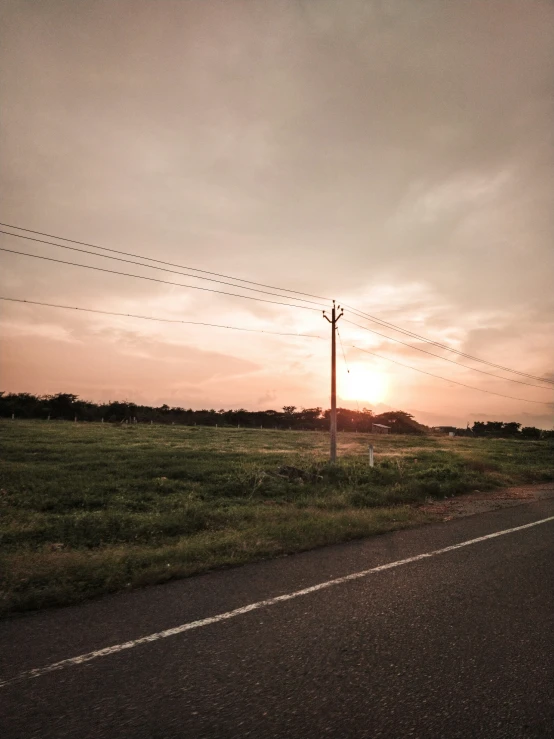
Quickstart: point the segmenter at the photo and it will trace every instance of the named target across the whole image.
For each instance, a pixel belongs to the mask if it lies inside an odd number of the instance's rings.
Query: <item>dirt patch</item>
[[[547,498],[554,498],[554,485],[539,485],[515,487],[488,492],[475,491],[471,493],[440,501],[431,501],[417,507],[422,511],[428,514],[435,515],[445,521],[453,519],[522,504],[529,501]]]

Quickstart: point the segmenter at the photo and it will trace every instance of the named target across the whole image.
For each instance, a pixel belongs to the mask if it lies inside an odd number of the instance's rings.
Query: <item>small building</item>
[[[381,434],[388,434],[390,430],[390,427],[382,424],[378,424],[374,423],[373,425],[372,423],[371,429],[372,433]]]

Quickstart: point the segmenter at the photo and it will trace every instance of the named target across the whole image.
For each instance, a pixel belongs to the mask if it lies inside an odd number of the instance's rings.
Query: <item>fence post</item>
[[[374,466],[374,449],[373,445],[369,445],[369,466],[372,467]]]

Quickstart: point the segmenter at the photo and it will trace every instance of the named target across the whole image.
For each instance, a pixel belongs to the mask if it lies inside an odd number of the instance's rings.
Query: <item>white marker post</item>
[[[370,467],[374,467],[374,449],[373,445],[369,445],[369,465]]]

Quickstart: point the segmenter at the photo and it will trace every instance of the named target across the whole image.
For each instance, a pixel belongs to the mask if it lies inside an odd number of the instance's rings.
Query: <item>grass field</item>
[[[414,503],[475,490],[554,479],[553,442],[339,434],[339,465],[328,465],[328,437],[325,433],[170,426],[131,426],[32,421],[0,421],[2,456],[0,471],[0,614],[69,603],[98,595],[197,573],[219,566],[233,565],[410,526],[427,520]],[[304,470],[305,480],[277,474],[283,464]],[[375,445],[375,468],[368,468],[367,443]]]

